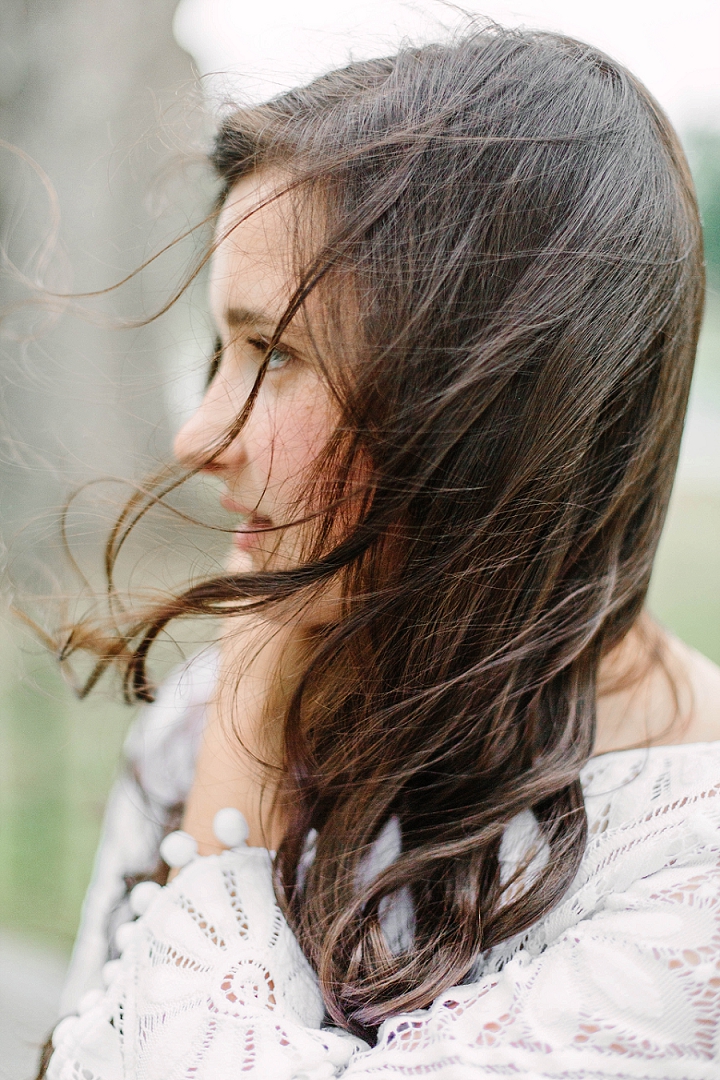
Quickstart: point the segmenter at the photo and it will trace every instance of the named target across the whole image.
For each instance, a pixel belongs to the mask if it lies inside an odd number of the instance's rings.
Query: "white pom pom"
[[[136,931],[136,924],[133,922],[127,922],[119,925],[115,933],[115,943],[118,950],[122,953],[127,947],[132,937]]]
[[[79,1020],[79,1016],[67,1016],[58,1023],[55,1027],[52,1034],[52,1045],[54,1049],[58,1049],[61,1044],[69,1039]]]
[[[121,961],[117,959],[105,963],[102,969],[102,977],[105,987],[109,987],[111,983],[117,974],[121,966]]]
[[[93,988],[85,993],[81,998],[78,1005],[78,1011],[81,1016],[90,1010],[103,999],[104,993],[102,989],[98,988]]]
[[[197,855],[197,843],[194,838],[187,833],[179,830],[169,834],[163,840],[160,846],[160,855],[167,865],[173,868],[182,868],[194,859]]]
[[[352,1043],[344,1037],[338,1038],[337,1036],[327,1041],[330,1042],[326,1046],[328,1061],[335,1067],[347,1067],[354,1048]]]
[[[156,894],[162,890],[162,886],[153,881],[145,881],[137,884],[132,890],[129,897],[129,902],[130,908],[133,914],[139,916],[144,914],[147,910]]]
[[[213,832],[220,843],[229,848],[236,848],[245,844],[249,833],[249,828],[245,818],[241,812],[233,807],[226,807],[215,814],[213,821]]]

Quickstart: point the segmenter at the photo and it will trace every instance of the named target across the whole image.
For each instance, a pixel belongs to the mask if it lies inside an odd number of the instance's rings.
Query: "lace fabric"
[[[612,755],[614,760],[588,767],[585,784],[606,783],[610,789],[588,798],[593,834],[574,887],[562,903],[518,941],[507,943],[488,957],[479,982],[451,990],[437,999],[430,1011],[385,1023],[376,1047],[348,1068],[346,1077],[413,1076],[413,1064],[420,1061],[426,1073],[448,1078],[492,1075],[521,1077],[707,1078],[720,1076],[718,1029],[720,1015],[720,783],[688,790],[681,780],[700,765],[701,748],[677,747],[642,755]],[[714,775],[720,780],[720,752],[714,746],[710,751]],[[646,811],[633,818],[623,817],[633,804]]]
[[[126,740],[124,768],[110,796],[91,884],[85,899],[80,927],[60,1005],[60,1015],[73,1014],[86,991],[99,984],[104,963],[115,955],[112,944],[113,927],[131,916],[125,901],[125,878],[150,873],[157,862],[159,845],[170,808],[186,800],[193,779],[196,757],[204,726],[207,701],[211,698],[217,677],[219,654],[215,648],[205,650],[175,670],[162,686],[155,701],[141,711]]]
[[[322,1028],[323,1006],[316,979],[274,900],[269,854],[259,849],[237,850],[191,862],[154,900],[126,937],[122,958],[110,972],[108,990],[78,1019],[62,1021],[48,1075],[51,1080],[226,1080],[250,1074],[273,1080],[437,1076],[447,1080],[487,1076],[688,1080],[720,1076],[718,1026],[720,1019],[720,745],[710,744],[608,754],[589,763],[582,776],[592,834],[576,880],[563,901],[528,932],[482,957],[471,983],[446,991],[429,1009],[387,1021],[372,1049],[343,1032]],[[517,819],[502,845],[508,870],[533,837],[528,822]]]
[[[57,1046],[48,1071],[49,1080],[156,1080],[186,1076],[216,1080],[249,1072],[282,1080],[303,1070],[343,1067],[360,1041],[321,1028],[325,1008],[314,975],[278,907],[272,889],[270,855],[262,849],[249,849],[196,860],[157,896],[127,936],[122,958],[110,971],[108,991],[76,1021],[64,1021],[56,1035]]]

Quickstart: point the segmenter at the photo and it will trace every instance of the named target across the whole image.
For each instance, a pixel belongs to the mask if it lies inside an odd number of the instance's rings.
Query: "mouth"
[[[233,534],[233,540],[234,546],[244,551],[254,548],[261,542],[265,531],[273,527],[273,522],[270,517],[240,506],[228,497],[223,497],[221,501],[223,506],[232,513],[238,514],[241,518]]]
[[[237,515],[240,519],[233,533],[233,543],[235,547],[243,551],[250,551],[262,544],[265,531],[273,528],[273,520],[268,516],[246,506],[235,500],[227,491],[220,497],[220,503],[229,513]]]

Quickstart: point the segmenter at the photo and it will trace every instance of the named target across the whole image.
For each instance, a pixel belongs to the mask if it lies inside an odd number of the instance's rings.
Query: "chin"
[[[237,574],[244,574],[251,573],[260,568],[255,565],[255,561],[249,553],[233,546],[226,562],[226,568],[228,573]]]

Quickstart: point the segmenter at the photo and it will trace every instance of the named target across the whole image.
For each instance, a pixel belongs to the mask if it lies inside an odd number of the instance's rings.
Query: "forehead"
[[[211,261],[210,298],[214,316],[221,326],[226,322],[226,311],[234,309],[259,312],[275,323],[282,314],[293,290],[293,258],[295,242],[297,213],[296,200],[292,193],[282,192],[286,181],[281,174],[269,170],[245,177],[232,188],[220,214],[216,231],[216,247]]]

